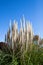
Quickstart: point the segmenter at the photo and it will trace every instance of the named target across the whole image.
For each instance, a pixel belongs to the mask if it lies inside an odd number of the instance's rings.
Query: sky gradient
[[[40,35],[41,38],[43,38],[43,0],[0,0],[0,41],[4,41],[4,38],[7,31],[9,27],[10,19],[12,20],[12,23],[15,18],[17,20],[19,25],[20,25],[20,17],[21,19],[24,13],[24,15],[26,20],[29,20],[32,24],[35,36],[36,34]]]

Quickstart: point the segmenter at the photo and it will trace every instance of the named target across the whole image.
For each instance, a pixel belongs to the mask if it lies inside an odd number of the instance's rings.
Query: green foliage
[[[18,65],[17,59],[14,57],[12,60],[12,61],[11,65]]]
[[[27,51],[25,49],[22,53],[20,50],[20,48],[19,44],[15,52],[11,51],[8,47],[8,51],[6,48],[5,52],[3,48],[3,50],[0,50],[0,65],[43,65],[43,48],[41,48],[37,45],[31,44],[33,45],[29,45],[29,47]],[[13,53],[12,54],[12,52],[13,52]]]

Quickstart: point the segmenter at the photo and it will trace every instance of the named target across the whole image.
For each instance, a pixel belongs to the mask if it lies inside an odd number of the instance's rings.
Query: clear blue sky
[[[20,22],[20,18],[22,17],[23,13],[26,19],[31,21],[33,26],[34,32],[34,34],[39,34],[40,32],[40,37],[43,38],[43,0],[0,0],[0,41],[4,41],[4,37],[6,32],[7,32],[9,25],[10,19],[13,21],[15,18],[18,22],[19,24]]]

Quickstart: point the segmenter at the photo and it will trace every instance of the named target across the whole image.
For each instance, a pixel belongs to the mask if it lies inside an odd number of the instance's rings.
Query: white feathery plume
[[[23,14],[23,19],[24,27],[23,25],[24,29],[24,33],[25,31],[25,18]]]

